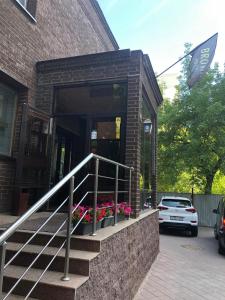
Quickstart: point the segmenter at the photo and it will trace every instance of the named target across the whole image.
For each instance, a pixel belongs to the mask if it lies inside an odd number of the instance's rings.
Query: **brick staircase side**
[[[63,275],[65,250],[63,248],[58,254],[53,263],[35,288],[31,295],[34,298],[40,299],[65,300],[75,300],[76,290],[89,279],[90,271],[90,262],[99,254],[100,248],[100,242],[96,241],[86,240],[75,236],[71,238],[70,265],[69,271],[70,273],[70,281],[66,282],[60,280]],[[34,240],[22,250],[22,251],[7,268],[4,273],[3,289],[5,293],[7,293],[24,272],[29,265],[33,261],[50,238],[52,234],[41,233],[36,236]],[[25,296],[29,291],[57,251],[59,246],[62,244],[65,238],[62,236],[57,236],[56,238],[37,260],[15,289],[12,296],[6,299],[14,298],[17,296]],[[17,231],[10,239],[7,245],[6,258],[6,262],[17,252],[32,234],[32,232]]]

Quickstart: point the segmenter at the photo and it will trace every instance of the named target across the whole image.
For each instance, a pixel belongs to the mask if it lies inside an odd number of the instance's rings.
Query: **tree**
[[[190,91],[186,85],[188,72],[189,56],[184,60],[182,71],[177,88],[177,92],[175,98],[172,102],[166,101],[164,103],[159,116],[159,178],[162,184],[172,185],[176,183],[178,178],[181,173],[186,172],[191,175],[190,180],[192,185],[197,185],[199,190],[203,191],[206,194],[210,194],[212,190],[212,186],[215,175],[219,170],[222,174],[225,170],[225,76],[225,72],[220,72],[217,63]],[[186,52],[190,50],[190,45],[186,44]]]

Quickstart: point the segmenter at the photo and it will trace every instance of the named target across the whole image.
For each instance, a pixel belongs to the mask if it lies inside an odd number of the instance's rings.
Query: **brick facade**
[[[49,0],[41,1],[37,0],[36,23],[30,17],[18,4],[15,0],[2,0],[0,3],[0,38],[1,42],[0,47],[0,81],[15,86],[19,92],[17,112],[15,124],[12,154],[11,158],[0,157],[0,170],[4,170],[0,178],[0,211],[4,211],[10,209],[11,205],[11,194],[14,182],[15,167],[19,144],[19,139],[21,123],[21,103],[28,102],[35,106],[36,82],[36,73],[35,66],[38,61],[107,51],[118,49],[118,46],[112,34],[96,1],[94,0],[83,0],[53,1]],[[9,181],[7,176],[6,173],[11,175]]]
[[[2,211],[10,211],[11,209],[12,190],[12,186],[14,182],[15,170],[15,161],[11,160],[4,160],[2,159],[0,163],[0,203],[1,203],[0,207]]]
[[[6,182],[7,175],[0,177],[0,211],[10,208],[12,191],[14,186],[14,177],[19,161],[18,157],[21,128],[22,104],[27,102],[49,114],[53,114],[54,95],[55,87],[63,85],[74,85],[86,82],[118,82],[122,81],[127,84],[127,99],[125,164],[133,166],[135,170],[132,179],[132,203],[135,217],[140,213],[140,189],[139,185],[141,152],[141,124],[140,120],[142,99],[144,94],[151,110],[152,119],[156,121],[157,109],[162,100],[154,75],[149,58],[140,51],[132,51],[128,50],[118,51],[118,46],[105,20],[96,0],[37,1],[36,22],[19,6],[16,0],[3,0],[0,4],[0,24],[1,28],[0,35],[1,40],[0,51],[0,81],[14,85],[18,92],[18,101],[13,140],[12,157],[7,158],[0,156],[0,169],[4,167],[5,172],[11,176],[11,180]],[[156,164],[152,175],[153,198],[156,198]],[[156,145],[157,122],[153,122],[154,138],[151,145]],[[156,162],[156,148],[152,153],[152,163]]]
[[[92,4],[93,0],[82,0],[54,1],[49,0],[43,1],[38,1],[36,15],[36,23],[31,20],[22,9],[18,7],[15,0],[2,0],[0,6],[0,22],[1,26],[0,37],[1,41],[0,52],[0,69],[7,74],[29,88],[31,96],[35,87],[36,72],[35,74],[35,65],[38,61],[79,55],[114,50],[118,47],[111,41]]]

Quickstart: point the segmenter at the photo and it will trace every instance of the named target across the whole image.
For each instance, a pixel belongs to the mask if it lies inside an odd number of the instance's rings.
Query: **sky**
[[[158,74],[172,64],[182,56],[184,51],[184,45],[187,41],[192,44],[194,48],[217,32],[218,32],[218,38],[217,47],[213,63],[216,61],[221,64],[221,69],[225,61],[225,0],[98,0],[100,5],[112,31],[121,49],[141,50],[150,56],[154,71]],[[180,64],[179,64],[166,73],[171,78],[170,74],[178,74],[180,69]]]

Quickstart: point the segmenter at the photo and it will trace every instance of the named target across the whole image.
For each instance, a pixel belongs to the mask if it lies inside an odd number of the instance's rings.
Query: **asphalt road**
[[[146,277],[137,294],[134,300],[165,300],[169,299],[176,300],[186,299],[191,300],[205,299],[208,300],[225,300],[225,256],[219,255],[217,251],[218,247],[217,242],[214,238],[212,228],[199,228],[199,236],[196,238],[190,237],[178,232],[171,231],[160,235],[160,254]]]

